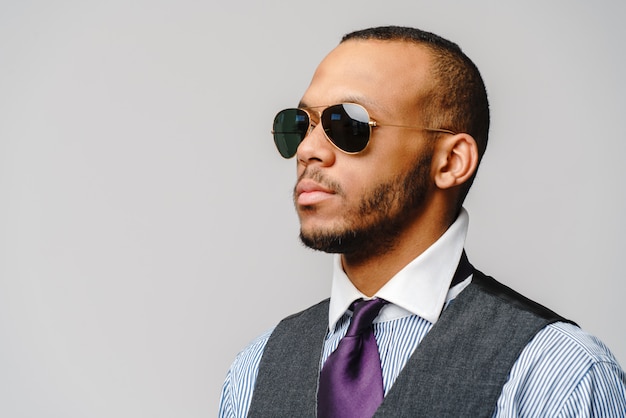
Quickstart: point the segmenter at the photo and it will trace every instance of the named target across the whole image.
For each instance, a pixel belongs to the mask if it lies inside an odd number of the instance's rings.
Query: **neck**
[[[366,254],[342,254],[342,264],[344,271],[356,288],[366,296],[371,297],[405,266],[421,254],[443,235],[453,221],[441,216],[435,218],[425,216],[415,220],[395,238],[392,245],[381,248],[376,251],[370,251]]]

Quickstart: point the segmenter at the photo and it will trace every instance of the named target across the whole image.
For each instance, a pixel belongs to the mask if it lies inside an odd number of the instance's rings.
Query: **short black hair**
[[[433,63],[430,70],[434,86],[420,98],[423,122],[431,127],[467,133],[475,139],[478,147],[479,162],[486,150],[490,120],[488,99],[484,82],[476,65],[466,56],[458,45],[433,33],[410,27],[390,26],[382,26],[355,31],[344,36],[340,42],[357,39],[366,40],[399,41],[414,42],[427,48],[432,55]],[[458,204],[461,205],[474,179],[474,175],[463,188]]]

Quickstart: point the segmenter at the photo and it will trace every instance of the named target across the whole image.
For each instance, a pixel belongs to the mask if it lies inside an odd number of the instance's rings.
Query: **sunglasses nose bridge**
[[[328,136],[322,122],[323,114],[328,108],[321,109],[317,109],[313,108],[311,109],[303,109],[306,114],[308,118],[308,127],[307,131],[302,140],[303,143],[308,137],[312,135],[315,130],[319,128],[322,130],[322,134],[324,138],[332,143],[332,140]]]

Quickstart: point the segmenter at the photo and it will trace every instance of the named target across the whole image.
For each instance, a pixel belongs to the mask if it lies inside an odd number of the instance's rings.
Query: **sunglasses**
[[[414,126],[386,124],[382,125],[371,119],[366,109],[362,105],[351,103],[344,103],[325,107],[318,116],[326,137],[338,149],[349,154],[355,154],[364,150],[368,144],[374,127],[386,126],[417,129],[428,131],[446,133],[455,135],[455,132],[444,129],[418,127]],[[296,153],[299,145],[316,125],[312,120],[309,111],[323,106],[304,109],[298,108],[291,108],[279,111],[274,120],[272,132],[275,144],[280,154],[285,158],[292,158]]]

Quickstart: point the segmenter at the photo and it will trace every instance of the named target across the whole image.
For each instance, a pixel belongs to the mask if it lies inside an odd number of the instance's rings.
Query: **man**
[[[574,324],[494,281],[469,265],[463,247],[469,218],[462,205],[486,147],[489,119],[487,96],[478,70],[455,44],[435,35],[411,28],[381,27],[350,33],[320,64],[297,109],[281,110],[274,121],[274,138],[280,154],[297,159],[298,180],[293,195],[301,226],[301,239],[308,247],[336,254],[330,299],[282,321],[275,329],[257,339],[236,358],[224,384],[219,413],[224,417],[265,416],[369,417],[374,416],[553,416],[626,416],[626,376],[606,347]]]

